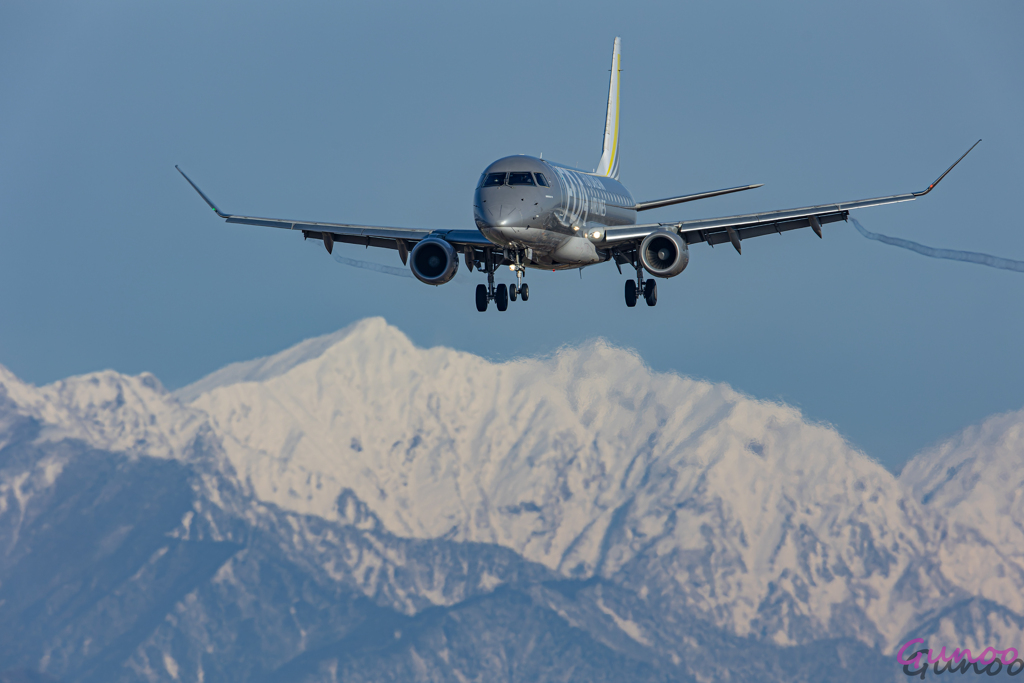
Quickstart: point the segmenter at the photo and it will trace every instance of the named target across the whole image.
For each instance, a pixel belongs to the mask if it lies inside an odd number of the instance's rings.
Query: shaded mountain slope
[[[751,399],[727,387],[649,371],[634,354],[598,342],[543,358],[497,363],[447,349],[418,349],[387,323],[375,318],[269,358],[235,365],[172,396],[149,374],[131,378],[108,370],[40,387],[27,386],[0,366],[0,673],[10,679],[82,681],[401,680],[900,680],[890,651],[910,633],[949,646],[1015,645],[1022,634],[1020,532],[1021,413],[995,417],[916,457],[898,480],[824,425],[811,424],[789,406]]]

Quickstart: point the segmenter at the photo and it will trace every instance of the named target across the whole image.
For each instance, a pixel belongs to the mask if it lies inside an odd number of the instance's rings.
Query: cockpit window
[[[531,172],[511,172],[509,174],[508,185],[527,185],[531,186],[535,185]]]
[[[500,186],[505,184],[506,177],[507,173],[489,173],[491,174],[486,174],[482,180],[481,187]]]
[[[537,184],[544,187],[548,187],[549,186],[548,182],[545,177],[542,173],[536,173],[535,176],[536,176]]]

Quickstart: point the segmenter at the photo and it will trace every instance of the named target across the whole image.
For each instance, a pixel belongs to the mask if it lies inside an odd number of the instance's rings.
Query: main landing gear
[[[490,301],[494,301],[498,310],[503,312],[507,310],[510,299],[514,302],[521,297],[522,301],[529,301],[529,285],[522,282],[525,272],[525,266],[523,262],[523,254],[521,250],[515,250],[510,253],[514,259],[513,269],[516,271],[517,283],[510,286],[503,284],[494,285],[494,274],[499,264],[491,249],[487,249],[482,269],[487,273],[487,285],[479,284],[476,289],[475,298],[477,311],[485,312]]]
[[[512,301],[516,301],[517,297],[521,297],[524,302],[529,300],[529,287],[527,283],[523,283],[518,286],[514,284],[509,287],[509,296]]]
[[[635,307],[635,306],[640,295],[644,298],[648,306],[654,307],[657,303],[657,282],[653,279],[644,280],[642,266],[638,257],[636,261],[637,280],[628,280],[625,284],[625,300],[627,307]]]

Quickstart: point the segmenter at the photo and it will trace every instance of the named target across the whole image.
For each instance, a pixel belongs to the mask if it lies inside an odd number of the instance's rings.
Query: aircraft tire
[[[648,306],[652,307],[656,305],[658,297],[657,294],[657,284],[655,280],[651,279],[645,283],[644,292],[644,297]]]
[[[524,302],[528,301],[529,297],[529,289],[528,284],[524,283],[519,291],[521,297]]]
[[[486,312],[488,305],[487,288],[484,284],[479,284],[476,289],[476,295],[475,293],[477,311],[481,312]]]
[[[625,286],[625,300],[627,307],[635,307],[637,300],[637,291],[636,282],[631,279],[626,281]]]
[[[508,294],[508,290],[506,284],[499,284],[496,289],[495,298],[496,305],[499,311],[503,312],[507,310],[509,301]]]
[[[513,284],[509,286],[509,296],[511,301],[515,302],[519,293],[517,285]]]

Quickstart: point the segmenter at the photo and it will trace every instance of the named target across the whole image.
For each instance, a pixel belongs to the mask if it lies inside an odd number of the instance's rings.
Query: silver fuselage
[[[520,155],[498,159],[485,169],[474,195],[474,217],[478,229],[491,242],[500,247],[521,250],[527,254],[526,267],[551,269],[574,268],[607,260],[610,254],[595,247],[605,228],[635,224],[634,198],[621,183],[609,177],[598,176],[529,156]],[[481,184],[491,173],[542,173],[550,186],[506,184],[489,186]]]

